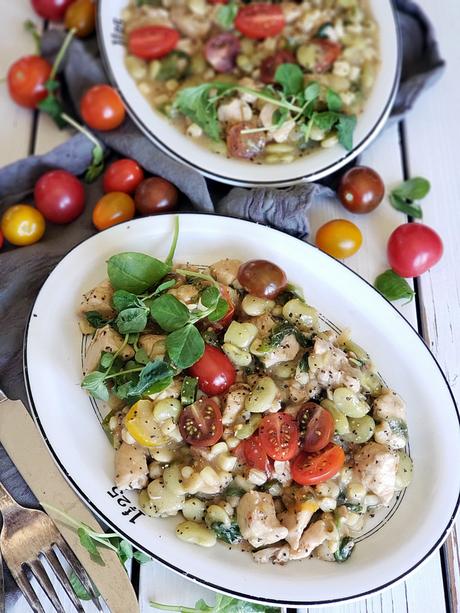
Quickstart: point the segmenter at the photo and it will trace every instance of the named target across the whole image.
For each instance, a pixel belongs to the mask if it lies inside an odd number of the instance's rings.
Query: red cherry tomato
[[[35,186],[34,193],[35,204],[37,209],[43,214],[46,219],[54,223],[61,224],[65,224],[74,220],[83,212],[85,204],[85,193],[83,185],[79,179],[67,171],[61,170],[55,170],[46,173],[39,179]]]
[[[314,402],[307,402],[301,409],[297,416],[297,420],[299,427],[301,440],[303,440],[303,449],[308,452],[317,452],[324,448],[330,441],[334,433],[335,427],[334,419],[329,412]]]
[[[261,81],[267,84],[270,84],[274,82],[275,75],[277,68],[281,65],[285,63],[296,63],[296,60],[292,52],[285,50],[281,50],[266,58],[262,61],[260,69],[261,71]]]
[[[208,62],[217,72],[222,73],[230,72],[235,68],[236,62],[236,58],[240,50],[240,41],[236,36],[228,32],[224,32],[210,38],[207,42],[205,48],[205,57]]]
[[[326,448],[319,452],[311,454],[304,452],[299,453],[295,459],[291,464],[291,472],[293,480],[300,485],[315,485],[326,481],[334,476],[343,466],[345,459],[345,455],[343,449],[339,446],[330,443]]]
[[[259,39],[263,39],[276,36],[281,33],[285,25],[285,19],[281,6],[265,3],[256,3],[240,8],[235,20],[235,28],[248,38]]]
[[[240,122],[231,126],[227,133],[226,141],[228,152],[231,157],[246,159],[251,159],[259,155],[264,148],[266,143],[266,138],[262,132],[249,133],[247,134],[242,133],[243,130],[254,128],[254,124],[249,122]]]
[[[93,211],[92,218],[93,223],[96,228],[101,231],[117,224],[133,219],[135,212],[135,207],[133,199],[128,195],[122,192],[111,192],[103,196],[97,203]]]
[[[45,87],[45,83],[49,78],[51,73],[52,67],[44,58],[35,55],[24,57],[18,60],[10,67],[7,77],[8,87],[11,98],[18,104],[27,108],[35,108],[39,102],[47,96],[48,92]]]
[[[223,433],[222,418],[220,410],[217,404],[211,398],[202,398],[184,408],[181,413],[179,419],[179,427],[182,437],[188,444],[199,447],[211,446],[218,442]]]
[[[91,87],[84,95],[80,104],[80,112],[86,124],[95,130],[106,131],[114,129],[120,126],[123,122],[125,118],[125,109],[122,100],[117,91],[108,85],[101,84]]]
[[[261,441],[268,456],[275,460],[284,461],[290,460],[298,453],[299,435],[298,427],[293,417],[285,413],[276,413],[268,415],[263,418],[258,430]]]
[[[340,44],[325,38],[315,38],[310,42],[317,48],[315,67],[315,72],[319,73],[323,73],[328,71],[339,57],[342,51],[342,48]]]
[[[175,209],[178,201],[179,193],[176,187],[171,183],[161,177],[151,177],[142,181],[137,187],[134,198],[137,210],[143,215],[150,215],[167,212]]]
[[[40,17],[53,21],[59,21],[63,20],[67,8],[74,0],[31,0],[33,8]]]
[[[142,169],[136,161],[131,159],[120,159],[109,165],[106,170],[103,177],[103,188],[105,192],[118,192],[131,193],[135,191],[138,186],[142,181],[144,177],[144,173]]]
[[[254,433],[251,437],[243,441],[242,446],[244,458],[245,462],[251,467],[268,473],[270,465],[268,457],[260,436]]]
[[[438,263],[443,254],[443,244],[441,239],[437,233],[431,228],[421,223],[407,223],[396,228],[389,238],[387,249],[388,260],[392,269],[399,275],[406,278],[419,276]]]
[[[235,312],[235,308],[229,288],[226,286],[220,286],[220,291],[221,295],[227,303],[227,311],[225,315],[219,320],[214,322],[210,322],[211,327],[215,330],[219,331],[227,328],[230,324],[233,319]]]
[[[341,179],[338,191],[338,196],[343,206],[352,213],[365,214],[374,210],[382,202],[385,192],[384,184],[379,174],[370,168],[362,166],[356,166],[345,173]]]
[[[210,345],[205,345],[204,355],[189,369],[190,375],[198,378],[198,383],[200,390],[209,395],[217,395],[226,392],[231,385],[235,382],[236,374],[235,368],[226,355],[219,349]]]
[[[169,27],[157,25],[139,27],[131,31],[128,36],[128,50],[133,55],[147,60],[158,59],[170,53],[176,46],[179,40],[179,33],[174,29]]]
[[[276,298],[287,286],[287,279],[283,270],[275,264],[266,260],[251,260],[241,265],[238,272],[238,281],[249,293],[259,298],[272,299]]]

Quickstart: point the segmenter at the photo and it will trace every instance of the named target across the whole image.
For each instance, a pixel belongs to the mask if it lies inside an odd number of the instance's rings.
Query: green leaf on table
[[[415,295],[415,293],[406,280],[395,273],[393,270],[389,269],[377,277],[374,283],[375,288],[386,298],[390,301],[394,301],[402,299],[407,299],[409,303]]]
[[[92,157],[91,162],[86,171],[84,177],[84,181],[87,183],[91,183],[97,179],[101,175],[104,170],[104,152],[103,148],[99,143],[92,148]]]
[[[302,91],[304,82],[304,75],[302,69],[296,64],[287,63],[279,65],[276,70],[274,79],[276,83],[280,84],[286,96],[295,96]]]
[[[223,4],[218,8],[216,16],[216,21],[221,28],[225,30],[229,30],[233,27],[236,16],[238,12],[238,5],[232,0],[227,4]]]
[[[254,603],[241,600],[220,594],[216,594],[215,606],[209,605],[202,599],[197,601],[194,608],[178,605],[168,605],[150,601],[150,605],[161,610],[174,611],[182,613],[204,612],[213,613],[280,613],[281,609],[261,604]]]
[[[103,560],[97,548],[96,542],[92,538],[88,533],[86,527],[78,527],[77,533],[79,537],[80,543],[90,554],[93,560],[98,563],[102,565],[104,564]]]
[[[328,88],[326,95],[326,101],[329,111],[340,112],[343,106],[343,102],[339,94],[330,88]]]
[[[48,81],[45,85],[49,92],[48,96],[42,100],[37,104],[37,108],[51,117],[59,129],[64,127],[66,123],[62,118],[63,109],[62,104],[55,94],[53,92],[55,88],[55,82],[59,88],[59,83],[56,81]]]
[[[353,147],[353,136],[355,128],[357,123],[357,119],[355,115],[340,114],[338,120],[337,127],[336,127],[340,144],[348,151],[351,151]]]
[[[186,306],[171,294],[163,294],[152,302],[150,306],[151,317],[156,321],[161,328],[167,332],[171,332],[184,326],[190,321],[190,312]]]
[[[415,177],[404,182],[396,188],[392,190],[392,194],[395,194],[401,198],[407,200],[420,200],[426,197],[429,192],[431,187],[430,183],[427,179],[420,177]]]
[[[121,289],[136,294],[141,294],[145,292],[170,272],[171,267],[163,262],[151,256],[145,254],[134,252],[124,252],[112,256],[108,261],[108,276],[111,283],[115,290]]]
[[[141,565],[152,561],[152,558],[143,552],[138,550],[134,550],[133,554],[133,558]]]
[[[423,212],[421,207],[419,203],[406,200],[393,192],[391,192],[389,198],[390,202],[394,209],[399,211],[403,213],[416,219],[423,219]]]
[[[119,313],[115,321],[115,324],[121,334],[129,334],[142,332],[145,328],[147,324],[147,316],[148,312],[146,308],[142,307],[132,307],[124,310]]]
[[[95,398],[108,402],[109,398],[109,393],[105,383],[105,373],[97,371],[86,374],[82,381],[81,386],[83,389],[87,390],[89,394]]]
[[[194,364],[204,353],[204,342],[197,328],[191,324],[187,325],[169,334],[166,340],[166,346],[168,354],[172,362],[177,368],[182,369],[188,368]]]
[[[137,383],[131,383],[127,391],[128,398],[133,397],[135,398],[143,395],[147,393],[150,394],[157,393],[167,388],[172,383],[174,372],[170,365],[162,360],[155,360],[149,363],[141,370]]]
[[[113,320],[106,318],[97,311],[90,311],[85,313],[85,316],[89,324],[95,328],[99,328],[103,327]]]

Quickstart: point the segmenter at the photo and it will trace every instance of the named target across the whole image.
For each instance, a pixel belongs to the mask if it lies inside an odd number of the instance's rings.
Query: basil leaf
[[[104,326],[112,321],[111,319],[107,319],[98,312],[96,311],[90,311],[85,313],[85,316],[89,324],[95,328],[100,328]]]
[[[166,388],[172,383],[174,372],[172,368],[167,363],[162,360],[154,360],[145,366],[140,373],[138,382],[135,384],[131,383],[127,393],[127,397],[134,397],[141,396],[147,392],[151,394],[159,392]]]
[[[429,192],[431,187],[430,183],[427,179],[420,177],[415,177],[404,182],[396,188],[392,190],[392,194],[394,194],[405,200],[419,200],[425,198]]]
[[[114,255],[108,261],[108,275],[111,283],[115,290],[121,289],[136,294],[140,294],[146,291],[170,272],[171,267],[157,259],[145,254],[133,252],[127,252]]]
[[[229,30],[233,28],[234,21],[238,12],[238,7],[235,1],[231,1],[225,5],[221,5],[217,11],[216,20],[220,27],[225,30]]]
[[[126,309],[120,312],[117,317],[115,323],[118,329],[121,334],[127,334],[138,333],[144,330],[147,324],[147,310],[143,308],[135,307]]]
[[[329,132],[333,128],[337,121],[338,117],[336,113],[329,111],[314,114],[313,120],[315,124],[318,128],[324,132]]]
[[[306,102],[310,103],[314,101],[319,97],[320,93],[320,86],[318,82],[312,82],[305,88],[304,93],[305,102]]]
[[[112,303],[115,309],[119,312],[129,308],[136,307],[140,307],[140,302],[135,294],[124,290],[118,290],[114,292],[112,299]]]
[[[347,151],[351,151],[353,147],[353,134],[357,123],[357,119],[355,115],[350,115],[340,114],[338,119],[337,130],[338,134],[339,142]]]
[[[169,334],[166,340],[166,346],[169,357],[175,366],[180,369],[190,368],[204,353],[204,342],[197,328],[191,324],[187,325]]]
[[[340,112],[342,108],[343,104],[341,97],[335,91],[330,88],[328,88],[326,95],[326,101],[329,111]]]
[[[190,312],[186,306],[171,294],[164,294],[153,301],[150,306],[151,317],[159,324],[162,329],[168,332],[171,332],[182,327],[190,321]]]
[[[304,77],[302,69],[296,64],[286,63],[280,65],[276,70],[274,79],[276,83],[281,85],[286,96],[295,96],[303,90]]]
[[[86,528],[80,526],[77,531],[81,545],[89,552],[94,561],[104,566],[103,560],[97,548],[96,543],[87,532]]]
[[[404,199],[397,194],[394,191],[390,193],[389,199],[391,204],[395,209],[408,215],[416,219],[423,219],[423,212],[420,205],[416,202],[412,202]]]
[[[221,320],[228,312],[229,306],[226,300],[221,297],[219,297],[215,310],[208,316],[209,321],[214,322]]]
[[[107,402],[109,399],[109,393],[105,383],[105,373],[95,371],[86,375],[83,379],[81,385],[82,388],[88,391],[93,397]]]
[[[393,270],[389,269],[377,277],[374,283],[375,288],[386,298],[390,301],[393,301],[407,298],[409,303],[413,299],[415,293],[406,280],[395,273]]]
[[[152,561],[152,558],[143,552],[138,550],[134,550],[133,554],[133,558],[141,565]]]

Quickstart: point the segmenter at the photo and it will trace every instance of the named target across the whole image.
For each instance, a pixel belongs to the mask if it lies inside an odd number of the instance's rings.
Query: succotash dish
[[[204,546],[214,546],[218,540],[249,550],[257,562],[285,563],[310,557],[339,562],[348,559],[369,515],[390,503],[395,493],[409,486],[413,463],[404,450],[408,441],[405,404],[395,392],[385,387],[367,352],[353,342],[348,332],[334,333],[275,263],[263,260],[241,261],[225,258],[209,266],[172,263],[178,232],[177,224],[171,250],[165,262],[142,253],[120,253],[108,259],[108,279],[84,295],[78,312],[81,331],[87,336],[82,387],[107,405],[107,415],[102,424],[115,450],[115,483],[120,490],[139,490],[139,504],[146,515],[157,518],[181,515],[175,532],[180,539]]]
[[[373,87],[379,64],[378,28],[365,0],[305,0],[301,2],[245,2],[237,0],[156,0],[150,3],[132,0],[122,14],[126,38],[126,66],[140,90],[154,108],[163,114],[182,132],[209,149],[232,158],[251,160],[257,163],[288,163],[319,148],[329,148],[339,143],[349,152],[353,147],[353,134],[357,120]]]

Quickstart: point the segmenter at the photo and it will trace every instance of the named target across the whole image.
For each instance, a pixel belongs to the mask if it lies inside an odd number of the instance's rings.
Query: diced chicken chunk
[[[237,509],[237,521],[243,538],[249,541],[252,546],[259,547],[277,542],[287,537],[288,529],[282,526],[276,516],[272,495],[254,491],[250,491],[243,496]]]
[[[199,291],[197,287],[191,284],[183,284],[178,287],[174,287],[169,290],[168,289],[168,293],[173,295],[180,301],[186,304],[189,304],[197,301],[199,293]]]
[[[237,278],[238,270],[242,263],[240,260],[232,259],[223,259],[216,262],[210,266],[210,271],[212,276],[220,283],[227,285],[231,285]]]
[[[118,488],[122,490],[129,489],[141,489],[147,486],[148,480],[148,469],[145,450],[136,445],[128,445],[124,441],[115,453],[115,482]]]
[[[310,369],[310,376],[316,379],[317,383],[323,388],[344,386],[349,388],[356,392],[360,391],[360,385],[358,376],[359,372],[356,368],[352,367],[348,360],[347,355],[333,344],[333,340],[327,340],[317,336],[309,361]]]
[[[294,360],[298,353],[299,352],[300,346],[293,334],[288,334],[282,341],[278,347],[267,353],[258,357],[267,369],[268,368],[276,364],[288,361]]]
[[[289,557],[290,549],[288,545],[285,545],[276,547],[269,547],[252,553],[255,562],[260,563],[267,563],[271,562],[274,564],[278,564],[283,565],[289,561]]]
[[[268,133],[269,138],[279,143],[285,142],[296,125],[294,119],[289,119],[276,129],[271,129]],[[262,108],[260,114],[260,119],[264,127],[268,129],[273,126],[273,115],[277,107],[270,103],[266,103]]]
[[[289,560],[298,560],[308,558],[316,548],[334,536],[335,532],[334,528],[326,524],[325,520],[318,520],[309,526],[304,532],[300,540],[297,550],[290,549]]]
[[[404,402],[400,397],[400,396],[390,389],[386,389],[374,402],[373,409],[373,415],[375,419],[388,421],[390,419],[400,419],[406,422],[406,407]]]
[[[308,501],[297,503],[292,507],[280,515],[281,524],[288,529],[288,533],[286,540],[293,550],[298,550],[302,535],[304,531],[311,519],[314,513],[318,510],[319,506],[314,500],[308,500]]]
[[[183,6],[173,6],[170,11],[170,17],[173,23],[183,36],[193,39],[204,39],[207,35],[211,27],[211,21],[207,15],[198,15],[193,13]]]
[[[124,340],[121,335],[108,325],[97,329],[88,348],[84,361],[84,370],[85,374],[93,371],[98,367],[102,352],[114,353],[118,351],[123,344]],[[127,360],[134,356],[134,352],[131,346],[127,345],[123,349],[120,354],[120,358]]]
[[[111,318],[114,316],[115,312],[112,306],[112,299],[114,291],[108,279],[107,279],[82,296],[79,310],[81,314],[87,313],[92,311],[96,311],[102,316],[106,318]]]
[[[139,346],[143,348],[149,358],[161,358],[165,353],[165,347],[164,342],[167,336],[163,335],[147,334],[142,334],[139,339]]]
[[[355,463],[355,470],[359,479],[366,489],[377,495],[383,505],[388,505],[392,498],[395,490],[395,485],[398,462],[398,457],[382,444],[371,442],[362,447],[354,457]]]
[[[272,329],[276,324],[276,323],[272,316],[268,313],[264,313],[264,314],[257,316],[251,318],[251,323],[255,325],[257,328],[261,337],[264,337],[268,335]]]
[[[233,100],[221,104],[218,108],[218,117],[219,121],[233,124],[244,121],[249,121],[252,117],[252,110],[248,103],[239,98],[234,98]]]
[[[223,425],[226,426],[233,424],[237,416],[243,408],[245,400],[250,391],[249,386],[244,384],[236,384],[231,386],[224,402],[224,406],[222,420]]]

